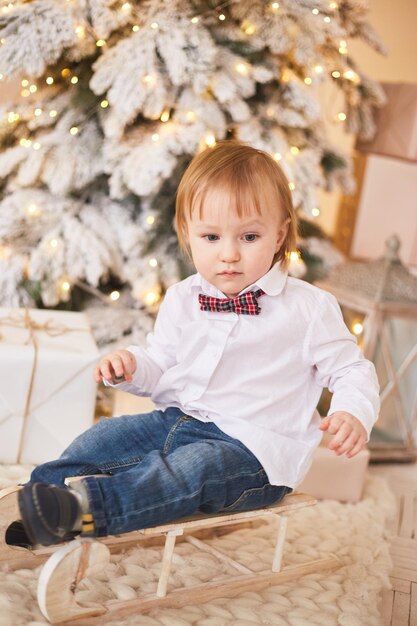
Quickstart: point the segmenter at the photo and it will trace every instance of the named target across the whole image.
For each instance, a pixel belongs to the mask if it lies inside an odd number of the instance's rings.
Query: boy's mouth
[[[241,272],[233,271],[222,271],[224,272],[220,272],[219,275],[224,276],[228,276],[228,277],[240,275],[242,274]]]

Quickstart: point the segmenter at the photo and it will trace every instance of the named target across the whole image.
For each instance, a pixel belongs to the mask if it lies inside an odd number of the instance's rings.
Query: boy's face
[[[250,214],[239,217],[233,206],[230,205],[229,195],[217,188],[206,194],[203,205],[201,219],[197,210],[193,211],[192,218],[187,221],[188,231],[188,241],[194,264],[198,272],[209,282],[216,287],[228,297],[234,297],[270,270],[275,255],[281,247],[287,233],[288,225],[282,218],[279,211],[266,210],[261,216],[254,210]]]

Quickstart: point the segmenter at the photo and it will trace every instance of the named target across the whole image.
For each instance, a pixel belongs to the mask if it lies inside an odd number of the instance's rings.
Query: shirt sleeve
[[[380,407],[379,386],[374,365],[364,357],[358,345],[355,337],[349,331],[345,324],[338,302],[334,296],[326,292],[322,292],[322,300],[315,313],[307,335],[305,344],[306,356],[313,368],[315,380],[321,386],[330,390],[333,394],[328,416],[337,411],[349,412],[357,418],[365,428],[369,439],[370,433],[373,425],[377,419]]]
[[[176,312],[176,296],[172,287],[167,290],[159,309],[153,331],[147,335],[147,345],[145,349],[135,345],[131,345],[126,348],[135,356],[137,367],[131,383],[122,382],[111,386],[139,396],[150,396],[163,373],[177,362],[177,350],[179,331],[175,321],[177,317]]]

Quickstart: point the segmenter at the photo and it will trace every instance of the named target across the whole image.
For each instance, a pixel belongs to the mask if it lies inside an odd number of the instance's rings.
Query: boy
[[[177,194],[176,227],[181,247],[190,255],[198,272],[168,289],[146,349],[135,346],[109,353],[96,368],[95,378],[138,395],[151,396],[157,408],[152,413],[103,420],[77,438],[58,459],[35,468],[29,483],[18,493],[23,525],[32,543],[54,544],[81,531],[97,536],[121,533],[164,523],[200,511],[209,513],[250,509],[274,504],[303,480],[324,429],[334,435],[330,447],[337,453],[352,457],[363,448],[379,410],[378,385],[373,365],[364,358],[344,324],[337,303],[330,294],[286,274],[287,254],[295,248],[296,220],[287,180],[276,162],[265,153],[234,141],[223,141],[195,157],[182,178]],[[315,409],[323,386],[334,392],[329,415],[321,421]],[[69,488],[63,487],[66,476],[87,476]]]

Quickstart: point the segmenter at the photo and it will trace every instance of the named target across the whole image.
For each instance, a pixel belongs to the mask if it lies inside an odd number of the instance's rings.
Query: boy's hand
[[[351,414],[343,411],[340,411],[326,417],[321,420],[320,429],[324,431],[326,430],[335,437],[329,443],[328,448],[334,451],[338,456],[344,454],[349,458],[354,456],[363,449],[367,440],[367,434],[365,429],[358,419]]]
[[[110,383],[115,384],[122,382],[131,382],[133,373],[135,372],[137,366],[135,358],[131,352],[123,349],[111,352],[101,359],[94,372],[94,377],[97,383],[101,382],[102,377],[103,378]]]

